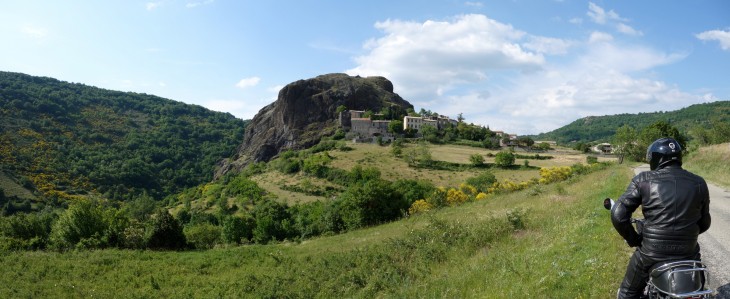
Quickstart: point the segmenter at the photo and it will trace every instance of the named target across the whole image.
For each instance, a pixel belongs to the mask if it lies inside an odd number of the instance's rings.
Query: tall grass
[[[258,298],[366,298],[379,297],[408,298],[458,297],[475,298],[608,298],[615,292],[628,260],[629,250],[611,227],[607,212],[601,206],[601,198],[619,196],[631,177],[630,169],[620,166],[611,167],[558,185],[541,186],[539,190],[530,190],[492,197],[486,200],[443,209],[391,223],[335,236],[315,238],[298,244],[255,245],[199,251],[173,252],[108,250],[59,253],[47,252],[9,252],[0,254],[0,298],[104,297],[143,298],[213,297]]]
[[[701,147],[687,156],[683,161],[683,165],[686,169],[703,177],[708,180],[730,189],[730,168],[727,166],[730,165],[730,143]]]

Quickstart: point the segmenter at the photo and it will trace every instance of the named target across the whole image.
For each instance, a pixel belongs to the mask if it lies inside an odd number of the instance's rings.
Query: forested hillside
[[[663,111],[651,113],[625,114],[602,116],[591,116],[576,120],[570,124],[550,132],[540,134],[533,138],[537,140],[554,140],[561,144],[566,144],[572,142],[595,142],[599,141],[610,142],[617,129],[625,125],[629,125],[635,129],[641,129],[659,121],[666,121],[683,132],[700,131],[697,129],[707,128],[716,124],[730,124],[730,101],[719,101],[711,103],[698,104],[674,111]],[[691,134],[688,138],[695,138]]]
[[[64,199],[96,194],[110,199],[123,200],[144,196],[159,199],[185,188],[211,180],[215,165],[220,160],[230,156],[242,139],[245,123],[230,114],[211,111],[199,106],[190,105],[150,95],[106,90],[79,84],[73,84],[46,77],[36,77],[18,73],[0,72],[0,179],[0,187],[4,198],[25,202],[24,209],[30,209],[29,199],[34,199],[32,207],[50,202],[63,203]]]

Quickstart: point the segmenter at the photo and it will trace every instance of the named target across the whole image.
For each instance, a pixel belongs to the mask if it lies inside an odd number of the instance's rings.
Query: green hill
[[[554,140],[561,144],[567,144],[573,142],[609,142],[618,128],[628,124],[638,130],[658,121],[666,121],[686,134],[695,127],[709,127],[712,121],[719,121],[725,123],[730,123],[730,101],[720,101],[709,103],[692,105],[682,109],[674,111],[632,114],[625,114],[601,116],[591,116],[579,119],[565,126],[550,132],[539,134],[533,138],[537,140]]]
[[[186,104],[146,94],[113,91],[41,77],[36,77],[18,73],[0,72],[0,178],[0,189],[4,190],[5,197],[19,201],[38,198],[40,202],[61,202],[65,199],[95,195],[121,200],[143,196],[159,199],[191,186],[210,181],[217,162],[230,156],[242,139],[245,123],[230,114],[211,111],[199,106]],[[32,191],[33,196],[17,187]]]

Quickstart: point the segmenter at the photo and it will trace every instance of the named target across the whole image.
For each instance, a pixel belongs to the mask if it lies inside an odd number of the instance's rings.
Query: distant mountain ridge
[[[718,101],[714,102],[693,105],[674,111],[647,113],[610,115],[604,116],[590,116],[579,119],[565,126],[549,132],[539,134],[533,137],[536,140],[554,140],[561,144],[567,144],[573,142],[610,142],[617,129],[625,125],[630,125],[636,129],[640,129],[658,121],[667,121],[685,134],[695,126],[709,126],[711,120],[715,119],[724,122],[730,123],[730,101]]]
[[[230,114],[211,111],[202,107],[144,94],[114,91],[42,77],[0,71],[0,171],[19,185],[31,190],[41,199],[56,200],[97,194],[112,199],[128,199],[144,196],[161,199],[188,187],[197,185],[211,180],[217,162],[232,155],[243,136],[245,122]],[[14,196],[5,192],[6,197]]]

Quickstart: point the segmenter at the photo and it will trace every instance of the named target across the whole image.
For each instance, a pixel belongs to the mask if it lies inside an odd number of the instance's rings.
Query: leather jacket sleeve
[[[699,228],[699,232],[702,233],[708,230],[711,224],[711,217],[709,211],[710,200],[709,195],[708,187],[707,187],[706,183],[701,186],[700,192],[702,197],[704,197],[704,203],[701,209],[701,217],[698,223]]]
[[[633,213],[642,204],[641,189],[641,182],[636,179],[640,176],[636,176],[629,185],[623,195],[618,199],[611,212],[611,218],[613,226],[617,231],[626,241],[629,246],[633,247],[640,246],[642,240],[641,235],[638,234],[631,223],[631,217]]]

